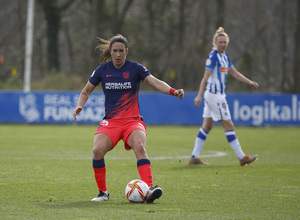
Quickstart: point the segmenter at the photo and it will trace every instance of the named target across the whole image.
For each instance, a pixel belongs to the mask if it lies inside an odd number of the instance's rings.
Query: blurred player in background
[[[146,152],[146,127],[140,114],[138,99],[139,86],[141,81],[151,86],[160,92],[176,96],[180,99],[184,98],[184,93],[183,89],[176,90],[172,88],[167,84],[151,75],[147,69],[141,64],[127,60],[126,58],[128,51],[128,43],[126,38],[119,34],[108,40],[98,38],[103,43],[96,47],[101,51],[100,59],[101,65],[96,68],[80,95],[77,106],[73,114],[75,121],[77,115],[81,112],[91,93],[100,82],[105,96],[105,115],[102,121],[100,122],[94,138],[93,151],[93,167],[98,188],[100,194],[91,201],[104,201],[109,200],[109,195],[107,191],[106,178],[106,168],[104,158],[107,152],[113,149],[122,138],[126,150],[133,150],[137,159],[137,168],[142,180],[147,183],[150,189],[149,195],[147,203],[151,203],[162,195],[162,189],[157,187],[153,187],[151,164]]]
[[[225,131],[228,142],[240,161],[240,165],[243,166],[253,162],[258,159],[257,155],[253,156],[253,157],[245,155],[237,138],[234,131],[234,127],[226,99],[226,83],[227,73],[230,73],[234,78],[251,86],[254,88],[258,88],[258,83],[252,81],[236,70],[232,64],[226,50],[229,42],[229,38],[222,27],[219,27],[213,37],[213,49],[206,60],[206,65],[204,75],[201,81],[197,97],[193,100],[196,107],[199,107],[201,103],[203,92],[204,94],[203,99],[204,97],[203,123],[196,138],[194,147],[189,164],[204,164],[208,165],[208,163],[202,161],[200,157],[200,153],[205,143],[207,136],[213,127],[215,121],[220,121]]]

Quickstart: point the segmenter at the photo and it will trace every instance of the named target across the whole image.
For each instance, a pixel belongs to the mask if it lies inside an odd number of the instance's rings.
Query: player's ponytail
[[[213,44],[212,49],[216,49],[216,45],[215,41],[216,42],[218,37],[221,36],[225,36],[227,39],[228,44],[229,42],[229,37],[225,31],[223,27],[219,27],[216,31],[213,37],[212,44],[212,46]]]
[[[100,63],[102,64],[108,62],[111,58],[110,49],[109,45],[110,47],[110,43],[109,41],[102,38],[97,38],[101,43],[97,45],[96,49],[99,49],[101,52],[99,59],[100,59]]]
[[[111,48],[113,43],[118,42],[122,43],[124,44],[126,49],[128,49],[128,44],[127,39],[123,36],[119,34],[115,35],[115,36],[108,40],[106,40],[102,38],[97,38],[101,43],[98,45],[97,45],[96,49],[100,49],[101,52],[99,60],[100,59],[101,64],[105,63],[111,60],[111,56],[110,51]]]

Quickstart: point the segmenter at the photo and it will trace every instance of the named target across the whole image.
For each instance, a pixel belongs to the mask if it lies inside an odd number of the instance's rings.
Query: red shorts
[[[106,134],[112,141],[113,143],[113,147],[115,147],[121,139],[123,140],[125,149],[130,151],[131,147],[128,144],[128,139],[130,135],[133,131],[138,129],[143,130],[146,134],[146,126],[143,121],[139,118],[128,118],[124,119],[106,119],[100,122],[97,130],[95,134],[102,133]]]

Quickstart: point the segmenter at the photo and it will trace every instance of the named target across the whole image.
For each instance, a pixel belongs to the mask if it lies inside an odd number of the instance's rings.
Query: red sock
[[[149,159],[142,159],[138,161],[137,164],[138,171],[142,180],[147,183],[149,187],[154,185],[153,184],[152,173],[150,161]]]
[[[95,177],[95,178],[99,191],[107,191],[106,178],[106,168],[104,159],[100,159],[102,160],[93,160],[93,166]]]
[[[106,178],[106,167],[102,167],[104,168],[92,168],[94,169],[95,177],[95,178],[99,191],[107,191]]]

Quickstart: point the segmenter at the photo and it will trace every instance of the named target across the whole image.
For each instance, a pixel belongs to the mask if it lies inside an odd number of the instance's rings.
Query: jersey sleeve
[[[206,60],[205,69],[207,69],[213,71],[214,68],[217,61],[217,58],[215,53],[211,52],[207,58]]]
[[[137,67],[139,75],[140,80],[143,81],[146,77],[150,75],[150,73],[147,68],[142,65],[138,63],[137,62]]]
[[[102,81],[101,78],[101,73],[100,75],[101,71],[100,67],[101,67],[100,65],[99,67],[95,69],[89,79],[89,82],[95,86],[96,86]]]

